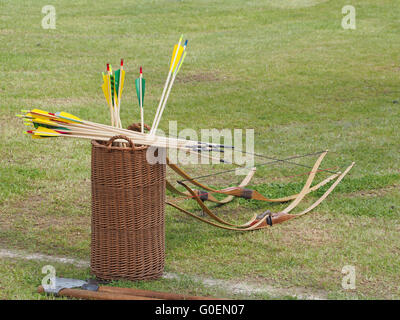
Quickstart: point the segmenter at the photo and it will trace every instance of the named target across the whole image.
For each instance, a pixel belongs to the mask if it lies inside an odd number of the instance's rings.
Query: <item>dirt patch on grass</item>
[[[79,210],[74,209],[73,213],[69,214],[69,207],[64,208],[64,205],[73,203],[78,206],[84,189],[88,188],[87,183],[80,181],[75,183],[70,187],[75,193],[66,195],[62,192],[58,192],[54,190],[56,197],[51,197],[51,193],[45,190],[38,190],[32,193],[11,201],[6,202],[2,209],[3,211],[0,217],[0,230],[6,234],[13,234],[16,236],[9,239],[0,239],[4,243],[14,243],[21,242],[22,247],[27,239],[35,239],[35,242],[40,243],[50,239],[57,239],[63,234],[67,234],[71,239],[71,243],[77,243],[88,239],[90,231],[90,213],[84,209],[82,215]]]
[[[396,189],[400,191],[400,185],[396,184],[397,185],[393,185],[382,188],[371,190],[365,190],[349,193],[341,196],[348,198],[346,197],[372,197],[383,196],[388,194],[394,190],[396,190]]]
[[[38,104],[42,106],[43,108],[52,107],[52,108],[56,107],[60,108],[71,107],[75,106],[86,105],[89,103],[93,102],[93,99],[87,99],[83,97],[81,98],[58,98],[36,99],[32,99],[30,100],[31,104]]]
[[[196,82],[209,82],[218,81],[218,82],[227,80],[229,78],[226,76],[220,75],[214,72],[210,73],[211,72],[203,72],[194,74],[183,75],[176,81],[185,83]]]
[[[1,30],[0,31],[0,35],[10,35],[15,33],[15,31],[10,29],[3,29]]]
[[[305,219],[304,217],[299,219],[294,219],[280,226],[281,230],[279,240],[280,243],[290,246],[294,243],[301,243],[308,247],[318,248],[328,244],[331,245],[339,241],[333,235],[330,226],[333,226],[333,218],[315,211],[311,214],[313,215],[312,219]]]

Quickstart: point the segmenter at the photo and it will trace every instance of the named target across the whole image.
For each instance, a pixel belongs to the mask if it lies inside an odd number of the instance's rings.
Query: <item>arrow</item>
[[[145,79],[143,78],[142,67],[140,67],[140,76],[135,81],[136,92],[137,94],[139,104],[141,116],[141,132],[144,133],[144,115],[143,108],[145,92]]]
[[[177,74],[178,74],[181,67],[186,56],[186,52],[184,52],[182,59],[182,60],[179,65],[177,70]],[[185,46],[186,48],[186,45],[188,40],[186,40]]]
[[[155,131],[156,132],[164,110],[175,79],[177,74],[180,69],[184,59],[186,55],[185,51],[187,46],[188,40],[186,40],[181,54],[180,53],[180,58],[177,64],[177,68],[175,65],[173,76],[166,95],[165,99],[159,112],[158,117],[155,124],[152,125],[153,135]]]
[[[121,59],[120,68],[121,69],[116,70],[113,77],[114,79],[114,95],[115,99],[114,103],[115,109],[115,116],[117,120],[116,126],[120,128],[122,128],[122,126],[120,118],[120,108],[121,98],[123,87],[125,75],[125,71],[123,69],[123,59]]]
[[[171,60],[169,71],[164,87],[156,113],[153,122],[150,132],[150,134],[154,134],[155,130],[153,130],[154,127],[156,123],[164,98],[173,70],[173,66],[174,66],[177,59],[178,54],[180,50],[176,50],[181,48],[180,44],[181,44],[183,37],[183,35],[181,35],[178,44],[174,46],[174,49],[172,54],[173,60]]]
[[[103,83],[101,87],[107,102],[107,103],[110,108],[110,97],[108,93],[108,80],[107,76],[103,73],[102,72],[103,82]]]
[[[64,120],[66,120],[75,123],[83,123],[81,119],[69,113],[63,112],[57,112],[55,115],[60,118]]]
[[[122,94],[125,76],[125,72],[123,68],[123,59],[121,59],[120,68],[120,69],[115,72],[116,86],[116,91],[118,98],[117,108],[118,120],[118,124],[120,128],[122,128],[122,124],[120,118],[120,107]]]
[[[107,72],[106,77],[107,93],[110,111],[111,125],[114,126],[114,117],[113,106],[111,86],[110,77],[110,72],[111,74],[110,67],[110,66],[107,62]]]
[[[117,100],[117,96],[115,84],[115,75],[113,75],[112,68],[110,64],[110,76],[111,92],[112,104],[113,108],[114,126],[119,127],[120,127],[120,122],[118,109]]]
[[[33,127],[37,129],[40,126],[50,128],[54,128],[64,130],[71,130],[69,129],[64,127],[60,127],[60,124],[56,122],[49,120],[47,120],[36,118],[32,119],[24,119],[24,124],[28,126],[33,125]]]
[[[172,71],[173,72],[176,68],[182,56],[182,54],[184,50],[184,48],[179,44],[174,46],[173,54],[172,55],[170,65],[170,71]],[[178,47],[179,45],[179,49],[178,51]],[[181,38],[182,40],[182,37]],[[186,46],[186,43],[185,44]]]
[[[115,85],[115,79],[113,74],[112,76],[112,71],[110,75],[111,92],[111,97],[112,103],[114,110],[115,113],[116,104],[116,100],[115,102],[116,98]]]

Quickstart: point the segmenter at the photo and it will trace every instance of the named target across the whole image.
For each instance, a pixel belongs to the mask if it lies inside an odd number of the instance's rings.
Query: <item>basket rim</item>
[[[138,145],[134,144],[134,149],[129,147],[110,146],[106,146],[107,141],[95,140],[91,140],[92,147],[93,146],[99,148],[103,148],[109,150],[129,151],[141,151],[147,149],[148,149],[149,146],[145,145]]]

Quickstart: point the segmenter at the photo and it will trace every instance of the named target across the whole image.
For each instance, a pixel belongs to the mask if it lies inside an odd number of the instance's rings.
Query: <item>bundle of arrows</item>
[[[195,152],[201,149],[216,149],[224,147],[218,144],[214,144],[176,138],[153,135],[107,125],[96,123],[81,119],[69,113],[63,112],[52,113],[38,109],[22,110],[25,113],[17,116],[24,118],[25,123],[29,125],[33,125],[33,129],[25,132],[31,135],[33,139],[47,138],[52,137],[62,137],[81,138],[94,140],[107,141],[111,138],[118,135],[123,135],[128,137],[138,144],[166,148],[172,148],[181,149],[190,152]],[[116,142],[122,142],[125,140],[117,139]]]
[[[141,66],[139,76],[135,81],[136,91],[140,110],[141,124],[141,132],[137,132],[122,128],[120,116],[121,99],[124,86],[125,78],[124,62],[121,58],[120,68],[113,73],[112,66],[107,63],[107,72],[102,74],[103,82],[101,87],[110,111],[111,126],[80,119],[76,116],[65,112],[52,113],[38,109],[28,110],[22,110],[24,114],[16,116],[23,117],[26,125],[33,125],[32,129],[25,132],[35,139],[53,137],[63,137],[91,139],[103,141],[107,141],[112,137],[118,135],[123,135],[133,140],[135,144],[147,145],[157,147],[180,149],[200,156],[215,159],[219,162],[225,162],[223,160],[212,156],[210,152],[224,152],[224,145],[200,142],[170,137],[157,136],[155,133],[159,124],[176,77],[181,67],[185,57],[188,41],[187,39],[182,47],[182,36],[181,36],[178,43],[174,47],[170,63],[169,71],[153,123],[153,126],[147,135],[144,131],[144,111],[143,107],[145,92],[145,80],[143,77],[143,70]],[[125,140],[121,139],[116,139],[112,144],[119,146],[126,146]]]
[[[123,129],[120,117],[121,100],[125,78],[125,72],[123,68],[123,59],[121,59],[120,69],[113,73],[111,65],[107,63],[107,72],[102,74],[103,78],[102,90],[104,94],[110,113],[111,125],[102,124],[80,119],[76,116],[65,112],[52,113],[38,109],[28,110],[22,110],[23,114],[18,116],[24,119],[26,125],[33,125],[31,130],[25,131],[35,139],[53,137],[63,137],[91,139],[103,141],[107,141],[112,137],[118,135],[124,135],[131,139],[137,144],[168,148],[182,149],[189,152],[212,151],[216,151],[223,152],[223,146],[218,144],[205,143],[170,137],[157,136],[155,133],[160,121],[175,79],[181,67],[185,57],[188,40],[187,39],[182,47],[182,35],[177,45],[175,45],[172,56],[168,75],[149,135],[144,133],[144,121],[143,106],[145,91],[145,80],[143,77],[142,67],[140,67],[140,76],[135,81],[136,90],[140,109],[141,119],[141,132],[136,132],[127,129]],[[125,144],[123,139],[118,139],[113,142],[120,145]]]

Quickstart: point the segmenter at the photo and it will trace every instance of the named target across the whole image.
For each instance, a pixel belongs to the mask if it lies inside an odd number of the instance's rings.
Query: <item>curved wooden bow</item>
[[[197,202],[203,211],[205,213],[211,218],[217,222],[217,223],[198,216],[186,210],[171,202],[165,202],[169,205],[197,219],[209,224],[223,229],[235,231],[248,231],[265,228],[306,214],[312,210],[322,202],[333,190],[350,170],[353,166],[354,162],[343,172],[323,195],[308,208],[297,214],[289,214],[289,212],[293,210],[310,191],[312,188],[310,187],[314,179],[319,166],[327,152],[324,152],[319,158],[315,164],[302,190],[294,199],[287,208],[277,213],[272,213],[267,211],[258,216],[257,215],[253,216],[250,220],[243,224],[239,225],[232,224],[216,216],[203,202],[193,189],[181,181],[180,184],[185,187],[192,196]]]

